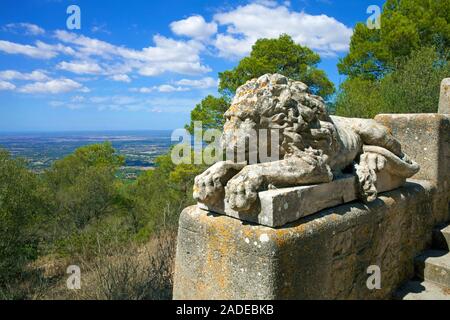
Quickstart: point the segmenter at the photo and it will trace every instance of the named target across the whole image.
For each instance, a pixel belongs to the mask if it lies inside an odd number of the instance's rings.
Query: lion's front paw
[[[255,176],[250,175],[246,172],[242,172],[229,181],[225,189],[225,198],[232,209],[238,211],[246,211],[250,210],[256,201],[258,196],[258,192],[262,184],[262,178]]]
[[[195,178],[193,191],[193,195],[194,199],[201,203],[213,205],[214,204],[221,199],[223,199],[224,193],[224,188],[221,182],[221,175],[214,170],[210,168],[200,175]]]

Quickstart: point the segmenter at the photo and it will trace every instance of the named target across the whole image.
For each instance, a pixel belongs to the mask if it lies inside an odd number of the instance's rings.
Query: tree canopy
[[[224,123],[224,118],[223,116],[229,107],[230,104],[228,99],[225,97],[216,97],[209,95],[201,101],[191,112],[191,120],[190,124],[185,127],[192,135],[194,130],[194,121],[198,121],[202,122],[203,129],[205,130],[209,129],[222,128]]]
[[[110,212],[115,203],[117,190],[114,182],[117,169],[124,164],[124,157],[116,154],[110,142],[85,146],[78,149],[72,154],[60,160],[56,161],[53,165],[44,175],[44,179],[52,197],[51,202],[53,209],[52,211],[56,220],[69,221],[63,225],[70,232],[73,228],[80,229],[83,227],[92,219],[97,218]]]
[[[219,73],[220,84],[219,91],[226,95],[233,95],[238,87],[247,81],[267,73],[279,73],[295,80],[301,81],[307,84],[313,93],[320,95],[326,98],[334,93],[334,85],[327,77],[324,71],[318,69],[317,66],[320,61],[320,56],[308,48],[295,43],[289,35],[284,34],[277,39],[260,39],[253,45],[252,50],[249,56],[242,59],[239,63],[237,67],[231,70]]]
[[[36,253],[36,245],[37,235],[30,231],[32,227],[37,221],[45,206],[40,200],[38,194],[38,178],[26,168],[26,163],[23,161],[12,159],[9,153],[0,149],[0,289],[7,278],[15,275]]]
[[[435,47],[441,59],[447,56],[447,52],[450,47],[450,1],[424,0],[386,0],[381,17],[381,29],[371,29],[362,23],[356,25],[351,41],[349,54],[339,62],[338,66],[340,73],[352,77],[360,77],[368,79],[379,79],[388,73],[394,70],[398,59],[410,56],[414,51],[424,47]]]
[[[280,73],[290,78],[304,82],[309,86],[312,93],[320,95],[326,99],[331,97],[335,90],[334,84],[328,78],[324,71],[317,68],[321,60],[319,55],[308,48],[295,43],[289,35],[284,34],[275,39],[259,39],[253,46],[250,55],[242,59],[234,69],[219,73],[219,92],[221,96],[217,97],[210,95],[203,99],[194,109],[191,113],[191,119],[190,124],[185,127],[192,135],[193,129],[194,121],[201,121],[203,125],[203,129],[209,129],[211,128],[222,129],[224,122],[223,115],[228,108],[231,100],[238,87],[244,84],[249,80],[259,77],[267,73]]]

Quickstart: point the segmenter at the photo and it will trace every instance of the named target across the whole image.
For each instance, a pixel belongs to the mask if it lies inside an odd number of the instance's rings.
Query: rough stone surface
[[[438,191],[448,195],[437,198],[441,201],[449,203],[450,199],[450,116],[439,114],[383,114],[375,117],[376,121],[381,123],[390,129],[392,133],[401,143],[405,152],[419,164],[421,169],[413,178],[418,179],[429,180],[436,184]],[[447,220],[441,219],[437,219],[443,222]]]
[[[440,94],[439,111],[437,111],[441,114],[450,114],[450,78],[447,78],[442,81]]]
[[[429,281],[447,288],[450,289],[450,253],[446,251],[438,250],[429,250],[415,258],[416,270],[416,275],[424,280]]]
[[[260,204],[257,212],[243,213],[233,210],[224,199],[223,206],[212,207],[199,203],[199,208],[209,211],[233,217],[244,221],[251,222],[271,227],[280,227],[288,223],[293,222],[301,218],[318,212],[322,210],[353,201],[357,199],[359,190],[356,176],[350,175],[346,175],[335,180],[329,183],[264,191],[259,193]],[[390,174],[383,174],[378,176],[376,183],[378,192],[383,192],[395,189],[403,185],[405,181],[403,178],[397,178]]]
[[[431,282],[425,281],[410,281],[405,284],[395,293],[394,298],[398,300],[450,300],[450,289],[442,287]]]
[[[431,184],[423,181],[408,182],[404,187],[381,195],[377,200],[367,205],[353,203],[326,210],[278,229],[251,224],[225,216],[206,212],[195,206],[187,208],[181,215],[180,220],[174,283],[174,299],[385,299],[390,298],[397,287],[414,275],[414,258],[430,244],[434,218],[443,208],[435,207],[436,188]],[[370,265],[379,265],[382,271],[382,290],[369,290],[366,285],[367,269]]]
[[[194,185],[194,199],[212,208],[221,206],[224,198],[231,209],[245,215],[258,212],[258,193],[273,188],[281,188],[330,182],[344,170],[358,161],[356,173],[361,187],[361,197],[368,201],[375,201],[378,191],[376,185],[377,175],[387,167],[395,167],[397,175],[405,179],[419,170],[418,166],[402,152],[400,143],[388,132],[387,128],[372,119],[360,119],[329,116],[323,99],[310,93],[305,83],[289,79],[279,74],[266,74],[257,79],[252,79],[238,89],[229,109],[225,114],[226,120],[223,133],[223,145],[227,152],[235,157],[237,162],[254,161],[253,165],[243,165],[221,162],[217,163],[196,178]],[[275,131],[279,133],[277,139],[271,139],[265,144],[257,139],[262,130],[271,132]],[[261,151],[265,146],[279,155],[277,159],[261,159]],[[374,146],[379,148],[365,152],[363,146]]]

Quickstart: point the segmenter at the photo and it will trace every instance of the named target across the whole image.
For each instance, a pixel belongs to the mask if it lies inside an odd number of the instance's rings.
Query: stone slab
[[[439,107],[439,111],[437,111],[441,114],[450,114],[450,78],[447,78],[442,81],[440,95]]]
[[[450,253],[445,251],[439,250],[429,250],[415,258],[416,273],[421,279],[432,282],[447,288],[450,289]]]
[[[425,281],[409,281],[402,286],[394,295],[394,299],[399,300],[450,300],[450,289],[444,288],[431,282]]]
[[[280,227],[289,223],[318,212],[324,209],[330,208],[356,200],[358,197],[357,177],[353,175],[346,175],[329,183],[278,189],[274,190],[264,191],[259,193],[259,204],[257,212],[238,212],[231,209],[225,200],[222,207],[210,207],[200,203],[198,204],[199,208],[208,211],[226,215],[237,219],[270,227]],[[377,189],[381,192],[389,191],[399,187],[404,184],[405,180],[385,175],[379,175],[377,182]]]

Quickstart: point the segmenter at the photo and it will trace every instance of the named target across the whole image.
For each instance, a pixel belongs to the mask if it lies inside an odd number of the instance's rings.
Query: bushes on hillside
[[[439,99],[440,83],[444,77],[450,77],[450,63],[440,57],[433,47],[414,51],[409,57],[398,59],[395,70],[387,74],[383,78],[376,80],[359,77],[350,78],[343,83],[337,96],[336,105],[336,113],[341,116],[371,118],[380,113],[432,113],[437,112]]]
[[[36,257],[37,253],[37,236],[33,231],[33,226],[42,216],[45,206],[41,201],[39,194],[39,182],[37,177],[26,169],[26,165],[23,161],[12,159],[9,154],[5,151],[0,150],[0,289],[10,278],[14,278],[27,262]]]
[[[0,151],[0,298],[64,298],[135,299],[171,298],[171,274],[175,244],[175,231],[179,214],[184,207],[193,203],[191,192],[193,178],[201,169],[187,165],[176,166],[172,162],[169,153],[158,158],[155,170],[144,173],[133,183],[125,183],[116,177],[117,170],[123,163],[123,158],[117,155],[109,143],[82,147],[67,157],[58,161],[49,169],[40,175],[29,172],[24,161],[12,159],[6,151]],[[46,265],[60,265],[79,264],[91,280],[76,296],[65,288],[66,275],[64,267],[51,276],[47,276]]]

